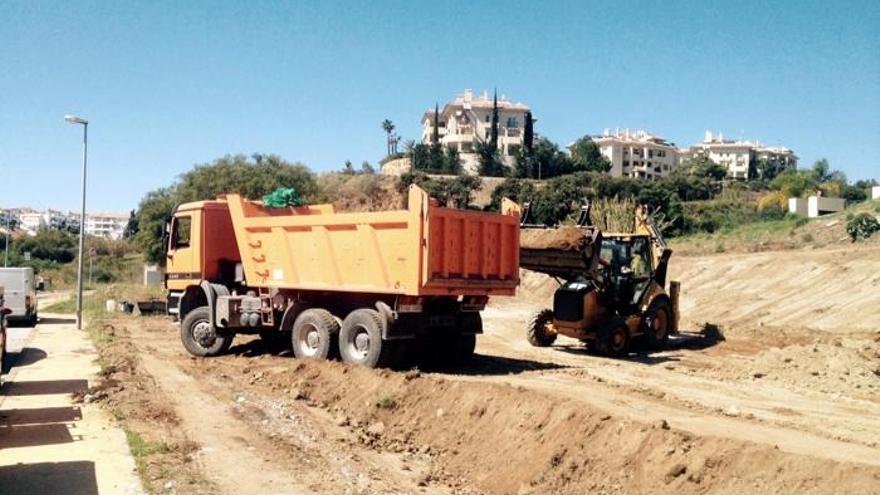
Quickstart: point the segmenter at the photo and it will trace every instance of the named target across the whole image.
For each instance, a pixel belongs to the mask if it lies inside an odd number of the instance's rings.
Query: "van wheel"
[[[545,309],[536,313],[530,318],[527,330],[527,339],[533,346],[540,347],[547,347],[553,344],[557,337],[557,333],[552,329],[553,321],[553,310],[549,309]]]
[[[393,356],[393,341],[382,341],[382,323],[381,316],[378,311],[363,308],[352,311],[343,321],[339,336],[339,350],[342,360],[347,363],[360,365],[372,368],[388,366]]]
[[[230,333],[220,333],[210,322],[210,314],[207,305],[192,310],[186,315],[181,324],[181,339],[186,350],[191,354],[200,357],[215,356],[227,351],[233,342],[234,334]]]
[[[653,301],[646,312],[643,321],[645,341],[650,349],[657,350],[662,349],[665,345],[668,339],[672,324],[672,310],[668,301],[663,298],[658,298]]]
[[[618,318],[612,318],[601,323],[597,331],[597,335],[594,347],[599,354],[610,357],[621,357],[627,355],[629,340],[629,330],[624,321]]]
[[[6,364],[7,356],[6,332],[4,328],[0,328],[0,376],[7,371],[7,362]],[[0,325],[4,324],[1,320]],[[0,320],[4,317],[0,316]]]
[[[295,320],[292,332],[292,344],[294,355],[298,358],[326,359],[335,357],[338,352],[338,335],[340,327],[336,319],[329,311],[317,308],[304,310]]]

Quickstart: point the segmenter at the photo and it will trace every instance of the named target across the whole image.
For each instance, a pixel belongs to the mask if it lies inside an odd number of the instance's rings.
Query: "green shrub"
[[[845,217],[847,221],[849,221],[853,220],[855,216],[853,212],[848,212]]]
[[[814,240],[814,238],[812,234],[808,233],[805,233],[801,238],[802,241],[806,243],[812,243]]]
[[[870,238],[872,234],[880,230],[880,222],[872,215],[868,213],[860,213],[851,220],[848,223],[846,227],[847,232],[853,242]]]
[[[800,216],[795,220],[795,225],[796,227],[800,227],[806,225],[809,221],[810,220],[806,217]]]

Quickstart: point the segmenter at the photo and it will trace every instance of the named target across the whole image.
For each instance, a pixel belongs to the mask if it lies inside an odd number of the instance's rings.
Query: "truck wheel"
[[[337,341],[340,327],[336,319],[330,312],[323,309],[314,308],[303,311],[295,320],[291,337],[294,355],[298,358],[329,359],[336,356],[338,348]]]
[[[529,321],[527,332],[528,341],[534,346],[539,347],[547,347],[553,344],[557,338],[557,334],[552,329],[553,317],[553,313],[552,309],[545,309],[534,314]]]
[[[215,356],[228,350],[234,338],[234,334],[226,334],[218,333],[216,328],[211,325],[209,309],[206,305],[192,310],[186,315],[181,324],[181,338],[184,346],[189,353],[197,357]]]
[[[649,348],[656,350],[662,349],[665,345],[668,339],[672,323],[672,310],[668,301],[663,298],[658,298],[653,301],[646,312],[643,320],[645,341]]]
[[[625,356],[628,350],[629,330],[625,323],[620,318],[611,318],[601,323],[598,329],[594,348],[600,354],[610,357],[620,357]]]
[[[343,362],[365,366],[370,368],[383,367],[388,365],[393,355],[393,341],[382,341],[382,323],[380,314],[376,311],[371,309],[358,309],[353,311],[344,319],[339,335],[339,349]]]

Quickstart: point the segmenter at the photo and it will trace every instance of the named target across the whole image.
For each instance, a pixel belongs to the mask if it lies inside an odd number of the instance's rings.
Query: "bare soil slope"
[[[115,352],[129,355],[131,366],[150,376],[158,392],[143,391],[146,401],[165,396],[183,436],[198,447],[187,455],[219,493],[239,493],[242,476],[249,486],[271,487],[278,493],[410,493],[499,494],[560,493],[877,493],[880,486],[880,334],[871,322],[878,322],[880,254],[877,249],[842,250],[675,258],[672,274],[683,282],[683,333],[662,353],[637,352],[627,359],[610,360],[588,354],[579,342],[562,338],[551,348],[533,348],[526,342],[523,328],[528,314],[548,303],[556,284],[550,278],[525,272],[521,296],[495,302],[484,315],[486,333],[478,342],[476,362],[462,370],[404,373],[353,368],[337,363],[295,361],[287,354],[268,353],[260,341],[241,337],[229,356],[196,360],[183,353],[175,327],[162,319],[120,320]],[[727,340],[699,332],[706,321],[720,326]],[[125,373],[111,374],[127,394],[138,395],[138,387],[125,387]],[[178,484],[178,493],[199,493],[197,488]],[[225,471],[222,465],[241,456],[237,468]]]

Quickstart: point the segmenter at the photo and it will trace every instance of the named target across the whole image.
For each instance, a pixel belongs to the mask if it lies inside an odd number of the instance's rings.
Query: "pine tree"
[[[435,102],[435,109],[433,121],[432,145],[439,146],[440,142],[439,131],[439,106]]]
[[[526,152],[526,156],[531,156],[533,151],[534,138],[533,127],[533,120],[532,113],[528,110],[525,114],[525,118],[523,140],[524,147]]]
[[[491,119],[490,142],[493,148],[497,149],[499,116],[498,113],[497,87],[494,92],[493,101],[493,106]]]

